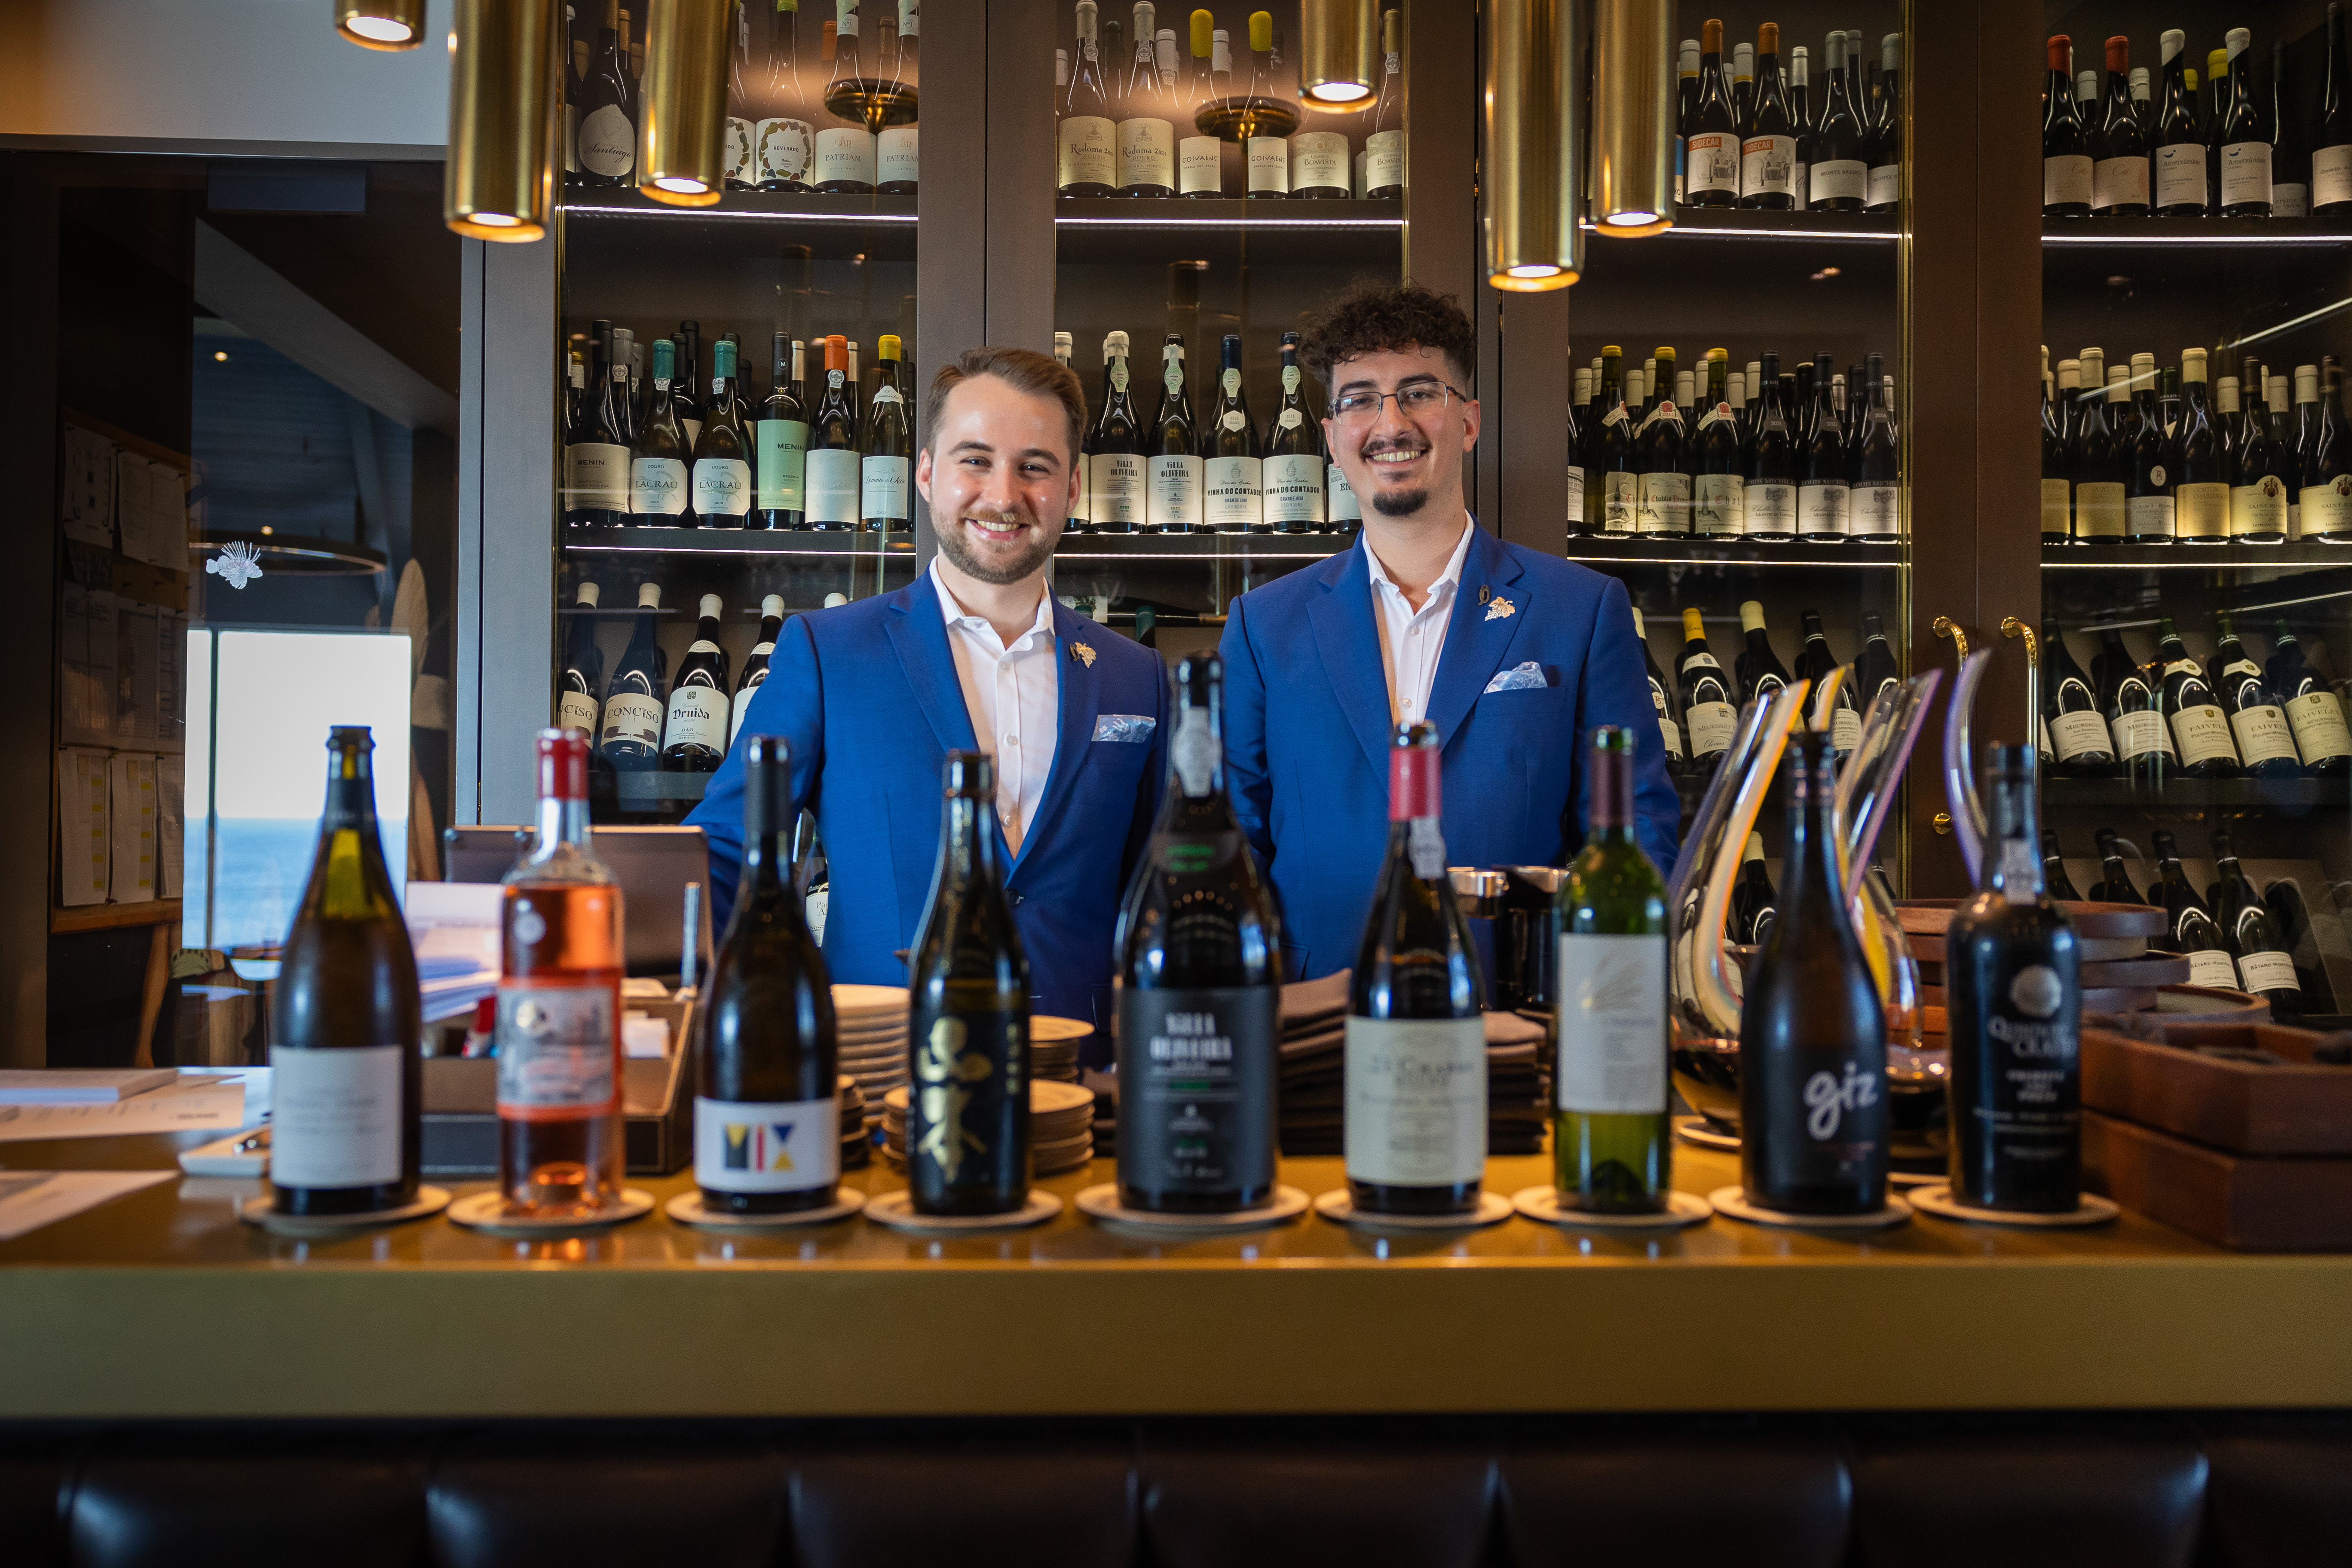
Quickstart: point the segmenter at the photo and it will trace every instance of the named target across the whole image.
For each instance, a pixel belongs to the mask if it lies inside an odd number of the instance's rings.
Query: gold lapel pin
[[[1489,586],[1483,584],[1478,588],[1477,602],[1483,605],[1487,603],[1491,596],[1491,590]]]
[[[1094,648],[1088,644],[1082,642],[1074,642],[1071,646],[1072,656],[1089,669],[1094,663],[1097,656]]]

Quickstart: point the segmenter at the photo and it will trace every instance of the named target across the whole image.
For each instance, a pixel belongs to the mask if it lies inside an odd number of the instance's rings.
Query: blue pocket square
[[[1148,743],[1156,729],[1156,720],[1151,716],[1129,714],[1100,714],[1092,737],[1097,742]]]
[[[1496,675],[1485,688],[1485,693],[1546,688],[1549,685],[1546,671],[1540,665],[1533,661],[1528,661]]]

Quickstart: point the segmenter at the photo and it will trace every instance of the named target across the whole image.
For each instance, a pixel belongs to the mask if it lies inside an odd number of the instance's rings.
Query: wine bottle
[[[808,528],[817,530],[856,530],[860,522],[863,455],[859,444],[856,415],[849,388],[846,337],[835,335],[824,339],[825,384],[810,426],[808,447],[804,455],[804,515]]]
[[[1678,774],[1685,770],[1685,761],[1681,727],[1675,721],[1681,710],[1667,679],[1647,647],[1645,623],[1638,608],[1633,611],[1637,643],[1642,647],[1646,678],[1661,734],[1665,764],[1668,773]]]
[[[2108,724],[2121,775],[2140,786],[2156,790],[2179,771],[2172,736],[2161,709],[2158,689],[2161,681],[2132,660],[2117,630],[2102,628],[2102,652],[2093,660],[2100,710]]]
[[[2265,666],[2269,688],[2278,698],[2286,713],[2307,776],[2340,777],[2352,773],[2352,726],[2347,726],[2342,703],[2330,685],[2311,668],[2287,622],[2278,619],[2272,654]]]
[[[2342,404],[2341,373],[2330,357],[2322,374],[2319,396],[2311,410],[2308,447],[2300,465],[2301,494],[2295,538],[2334,543],[2352,542],[2352,426],[2347,426]]]
[[[2299,105],[2302,100],[2288,89],[2287,45],[2282,38],[2272,45],[2270,82],[2263,110],[2264,128],[2272,142],[2271,174],[2272,217],[2302,221],[2311,216],[2311,162],[2306,139],[2290,104]]]
[[[1199,438],[1189,401],[1184,348],[1181,335],[1169,332],[1163,340],[1161,389],[1159,409],[1143,437],[1147,474],[1146,531],[1163,533],[1192,533],[1202,528],[1202,460],[1199,449]]]
[[[1289,149],[1286,138],[1277,132],[1287,118],[1266,112],[1276,108],[1283,89],[1278,39],[1274,32],[1271,13],[1256,10],[1248,16],[1248,42],[1251,51],[1251,79],[1239,130],[1244,153],[1246,195],[1252,198],[1284,199],[1289,195]],[[1295,90],[1296,76],[1291,77],[1291,90]]]
[[[758,638],[739,676],[733,695],[727,742],[730,748],[741,731],[753,697],[767,679],[774,645],[786,614],[782,595],[767,595],[762,601]]]
[[[919,189],[919,128],[911,116],[919,108],[919,0],[897,0],[895,21],[888,1],[884,0],[877,24],[876,68],[882,76],[882,101],[888,109],[907,112],[909,118],[879,129],[876,135],[876,191],[877,195],[914,196]]]
[[[1584,466],[1586,410],[1592,390],[1592,372],[1580,367],[1573,370],[1571,396],[1563,415],[1567,463],[1564,473],[1566,496],[1565,535],[1570,539],[1589,536],[1598,531],[1597,519],[1588,524],[1585,512],[1586,470]]]
[[[2221,163],[2222,120],[2229,91],[2229,53],[2225,47],[2208,51],[2202,91],[2200,100],[2206,150],[2208,216],[2221,216],[2219,196]],[[2199,87],[2199,79],[2192,71],[2188,78],[2192,90]]]
[[[2051,737],[2057,772],[2071,777],[2112,777],[2116,759],[2113,736],[2102,713],[2096,689],[2074,658],[2056,622],[2045,621],[2042,628],[2043,721]]]
[[[1150,1212],[1225,1212],[1259,1206],[1273,1196],[1276,1170],[1276,1110],[1279,1087],[1280,922],[1271,888],[1263,880],[1228,797],[1222,739],[1222,662],[1213,652],[1201,652],[1178,661],[1167,785],[1150,839],[1126,890],[1114,940],[1118,962],[1118,1184],[1123,1205]]]
[[[2088,136],[2073,89],[2072,39],[2064,34],[2047,38],[2042,140],[2042,215],[2045,219],[2088,217],[2092,208],[2094,173]]]
[[[653,396],[646,419],[633,447],[630,459],[631,520],[682,526],[697,526],[699,521],[689,509],[688,448],[670,397],[675,344],[667,337],[653,343]]]
[[[594,53],[580,90],[576,151],[582,185],[604,188],[632,185],[637,141],[635,84],[621,38],[617,4],[607,0],[604,21],[598,32]]]
[[[1319,422],[1311,416],[1304,389],[1304,374],[1297,361],[1300,333],[1286,331],[1281,337],[1281,393],[1276,414],[1265,433],[1262,474],[1264,516],[1271,531],[1284,533],[1320,531],[1324,520],[1326,460]]]
[[[2149,163],[2147,138],[2131,94],[2128,37],[2120,35],[2108,37],[2105,44],[2107,79],[2103,109],[2092,134],[2094,216],[2107,217],[2144,217],[2149,209]]]
[[[604,701],[598,750],[619,771],[649,771],[656,768],[666,717],[666,659],[655,638],[660,592],[658,583],[645,583],[638,588],[638,612],[631,638],[614,668]]]
[[[1735,46],[1733,51],[1730,94],[1735,127],[1743,138],[1753,120],[1755,90],[1755,45],[1743,43]]]
[[[1954,1198],[1976,1207],[2026,1213],[2070,1213],[2080,1204],[2080,942],[2069,916],[2045,891],[2037,847],[2036,771],[2031,749],[2023,746],[1992,746],[1989,837],[1978,894],[1953,913],[1945,939],[1949,1038],[1949,1170]]]
[[[1148,502],[1142,430],[1129,395],[1129,341],[1127,332],[1114,331],[1105,337],[1103,389],[1098,416],[1085,442],[1091,521],[1096,531],[1133,534],[1146,522]]]
[[[1851,473],[1843,419],[1832,400],[1832,380],[1827,354],[1822,354],[1814,365],[1814,391],[1800,468],[1798,511],[1799,537],[1809,543],[1845,544],[1853,532]]]
[[[1213,27],[1213,16],[1205,10],[1194,10],[1190,19],[1190,46],[1193,62],[1193,79],[1187,109],[1187,128],[1197,131],[1201,110],[1231,96],[1230,37],[1226,30]],[[1179,145],[1180,194],[1189,199],[1217,199],[1223,196],[1223,143],[1214,134],[1184,135]]]
[[[2238,424],[2237,439],[2231,454],[2234,473],[2228,518],[2230,539],[2251,543],[2283,542],[2288,535],[2289,502],[2294,489],[2291,451],[2273,439],[2268,421],[2252,410]],[[2257,364],[2250,359],[2247,363],[2253,379],[2260,379]]]
[[[2044,886],[2049,897],[2061,902],[2084,902],[2066,871],[2057,837],[2053,831],[2044,828],[2041,834]]]
[[[1813,132],[1807,205],[1810,210],[1859,213],[1867,205],[1868,165],[1865,130],[1853,95],[1853,87],[1844,63],[1846,33],[1832,32],[1825,53],[1825,87],[1820,119]]]
[[[1665,882],[1639,845],[1633,779],[1637,741],[1632,730],[1602,725],[1592,731],[1587,837],[1554,899],[1559,930],[1554,992],[1559,1045],[1554,1122],[1555,1187],[1562,1207],[1605,1213],[1657,1213],[1664,1208],[1671,1192],[1667,1020],[1668,933]]]
[[[2273,144],[2270,120],[2254,87],[2250,29],[2236,26],[2225,34],[2229,65],[2226,93],[2219,121],[2220,163],[2219,199],[2222,216],[2267,218],[2272,216]]]
[[[1727,940],[1744,946],[1759,945],[1776,919],[1779,899],[1769,877],[1761,835],[1750,832],[1743,844],[1741,865],[1732,888],[1727,912]]]
[[[944,764],[943,825],[939,860],[908,967],[913,977],[909,1039],[913,1075],[906,1130],[908,1192],[916,1212],[927,1215],[989,1215],[1018,1210],[1026,1200],[1031,1163],[1028,966],[999,868],[994,760],[985,752],[951,751]]]
[[[1402,11],[1389,8],[1382,16],[1383,73],[1364,151],[1366,196],[1375,200],[1395,200],[1403,197],[1405,182],[1405,147],[1402,70]]]
[[[2270,689],[2263,669],[2245,650],[2228,611],[2216,613],[2217,648],[2208,667],[2208,686],[2226,717],[2245,772],[2262,777],[2298,777],[2304,772],[2287,714]]]
[[[1768,353],[1763,357],[1762,407],[1759,414],[1743,499],[1743,515],[1747,536],[1762,542],[1778,542],[1796,540],[1799,532],[1801,442],[1792,426],[1795,414],[1783,396],[1779,376],[1777,354]]]
[[[1739,205],[1741,165],[1740,135],[1724,84],[1721,22],[1713,19],[1702,25],[1699,89],[1685,144],[1685,203],[1692,206],[1716,209]]]
[[[1729,745],[1737,727],[1738,710],[1732,700],[1733,689],[1708,647],[1699,610],[1686,607],[1682,612],[1686,645],[1676,665],[1677,680],[1684,697],[1683,721],[1693,772],[1710,773]]]
[[[1762,604],[1755,599],[1742,602],[1739,613],[1746,646],[1734,660],[1740,703],[1771,700],[1790,683],[1789,674],[1770,647]]]
[[[2274,1014],[2292,1016],[2303,1011],[2302,991],[2291,948],[2284,939],[2274,917],[2243,871],[2226,830],[2217,828],[2210,835],[2218,879],[2210,890],[2210,905],[2215,922],[2227,939],[2242,988],[2270,1000]]]
[[[2076,389],[2079,374],[2079,361],[2062,361],[2055,387],[2047,365],[2045,346],[2041,413],[2041,536],[2044,547],[2062,545],[2073,542],[2069,504],[2071,499],[2070,454],[2064,422],[2071,394]]]
[[[2207,682],[2202,668],[2189,656],[2171,617],[2159,618],[2159,643],[2157,664],[2161,672],[2158,702],[2175,742],[2181,773],[2192,778],[2238,777],[2241,768],[2228,717]]]
[[[1204,520],[1210,531],[1232,533],[1267,532],[1262,504],[1262,457],[1257,431],[1248,411],[1241,372],[1242,339],[1236,334],[1225,334],[1221,342],[1218,390],[1202,438]]]
[[[623,447],[633,447],[641,423],[638,394],[641,390],[640,349],[631,330],[614,327],[610,331],[611,345],[607,358],[610,370],[610,402],[608,411],[612,426]],[[625,480],[622,490],[626,493]]]
[[[718,642],[723,604],[719,595],[704,595],[700,600],[697,637],[679,665],[668,699],[660,763],[662,771],[677,773],[714,773],[728,751],[730,722],[728,657]]]
[[[1153,52],[1156,40],[1155,6],[1150,0],[1137,0],[1133,13],[1133,50],[1115,131],[1115,181],[1119,195],[1151,198],[1165,197],[1174,195],[1175,129],[1161,94]]]
[[[799,0],[777,0],[770,34],[769,112],[754,124],[754,174],[759,190],[808,192],[814,160],[814,119],[818,118],[800,74],[805,36],[800,32]]]
[[[1707,383],[1702,407],[1695,410],[1697,424],[1685,443],[1685,462],[1690,473],[1690,533],[1700,539],[1737,537],[1744,529],[1744,466],[1736,410],[1730,400],[1728,360],[1725,350],[1709,350],[1706,363]]]
[[[2150,890],[2155,901],[2165,910],[2170,925],[2172,947],[2189,960],[2190,984],[2239,990],[2240,980],[2227,938],[2206,902],[2187,880],[2171,831],[2158,828],[2151,836],[2158,861],[2158,882]]]
[[[372,732],[364,726],[338,726],[330,730],[326,803],[310,876],[288,934],[269,1015],[273,1101],[269,1174],[274,1209],[287,1215],[351,1214],[397,1208],[416,1201],[420,1169],[420,1006],[415,959],[381,845],[371,762]]]
[[[1811,201],[1810,172],[1814,154],[1815,130],[1810,116],[1810,61],[1807,47],[1799,45],[1790,48],[1786,68],[1786,98],[1794,132],[1794,146],[1791,185],[1792,211],[1808,211]]]
[[[2315,216],[2339,217],[2352,214],[2352,54],[2347,47],[2343,5],[2332,0],[2326,14],[2326,67],[2319,121],[2312,140],[2312,211]]]
[[[2089,893],[2089,900],[2144,906],[2147,901],[2131,881],[2123,859],[2117,837],[2112,828],[2101,827],[2094,837],[2102,860],[2102,879],[2094,884]]]
[[[2185,32],[2173,28],[2161,33],[2160,49],[2163,83],[2158,110],[2154,168],[2158,216],[2170,218],[2200,217],[2206,215],[2208,194],[2206,156],[2194,93],[2189,83]]]
[[[1604,536],[1631,537],[1635,533],[1639,505],[1639,477],[1634,456],[1635,416],[1628,403],[1621,347],[1613,344],[1604,347],[1599,403],[1603,414],[1596,427],[1594,457],[1586,463],[1587,497],[1585,516],[1599,519]]]
[[[1814,710],[1818,714],[1824,681],[1840,665],[1829,647],[1821,614],[1810,609],[1801,612],[1802,643],[1796,667],[1796,678],[1812,682],[1815,695]],[[1853,751],[1860,739],[1862,715],[1854,685],[1850,682],[1840,685],[1828,720],[1832,747],[1842,763]]]
[[[1797,127],[1788,103],[1780,64],[1780,28],[1776,23],[1760,24],[1757,41],[1754,109],[1742,132],[1741,207],[1782,211],[1793,209]]]
[[[1881,616],[1877,612],[1864,612],[1861,618],[1863,647],[1854,662],[1851,686],[1858,707],[1866,715],[1883,690],[1900,683],[1899,665],[1884,631]]]
[[[1056,190],[1065,197],[1107,196],[1115,194],[1117,175],[1117,135],[1103,79],[1096,0],[1076,0],[1076,47],[1072,56],[1069,85],[1062,105],[1057,132]]]
[[[877,177],[877,146],[873,129],[859,105],[873,89],[863,69],[858,0],[838,0],[837,19],[825,36],[824,58],[829,64],[828,78],[822,102],[828,117],[821,122],[814,140],[814,189],[820,194],[872,195]]]
[[[2127,499],[2134,461],[2134,442],[2122,426],[2130,404],[2129,371],[2119,365],[2105,372],[2107,378],[2104,398],[2090,396],[2089,365],[2085,363],[2086,395],[2079,407],[2079,422],[2072,433],[2069,469],[2073,490],[2073,538],[2076,543],[2120,543],[2127,534]]]
[[[2165,419],[2155,391],[2153,375],[2142,372],[2138,362],[2152,356],[2135,355],[2134,380],[2139,386],[2135,395],[2138,415],[2126,497],[2126,542],[2137,544],[2171,544],[2178,528],[2173,484],[2179,467],[2179,449]]]
[[[779,331],[772,336],[772,385],[754,424],[752,445],[756,459],[756,490],[754,505],[746,521],[750,528],[775,530],[805,528],[804,501],[805,460],[811,435],[808,413],[800,400],[804,371],[804,345]]]
[[[737,344],[725,338],[714,344],[712,393],[694,449],[691,487],[694,520],[701,526],[742,528],[754,498],[750,446],[737,416],[733,384],[737,369]],[[664,418],[670,417],[667,389],[661,385],[662,350],[669,346],[667,340],[656,343],[656,398]]]
[[[1843,896],[1835,803],[1835,764],[1827,736],[1803,731],[1790,742],[1788,826],[1780,910],[1748,972],[1740,1021],[1741,1170],[1748,1202],[1783,1212],[1823,1215],[1872,1213],[1885,1206],[1889,1158],[1885,1020],[1880,996]]]
[[[1884,356],[1874,353],[1864,355],[1864,377],[1858,430],[1852,435],[1850,519],[1853,538],[1861,542],[1898,543],[1903,534],[1899,439],[1884,379]]]
[[[2178,466],[2174,478],[2176,502],[2176,538],[2182,543],[2224,543],[2230,536],[2230,518],[2232,489],[2231,455],[2215,426],[2208,402],[2208,366],[2204,350],[2192,348],[2182,350],[2183,402],[2173,436]]]
[[[574,417],[565,435],[564,516],[571,527],[605,527],[627,524],[632,508],[631,452],[618,400],[625,394],[625,367],[614,360],[612,322],[600,318],[593,322],[587,378]]]
[[[877,367],[880,379],[867,411],[860,470],[860,511],[863,529],[876,532],[902,532],[911,526],[911,475],[914,441],[908,403],[898,383],[903,367],[901,342],[895,334],[883,334],[878,341]]]
[[[583,581],[576,589],[575,610],[565,642],[564,666],[559,679],[558,727],[576,729],[592,736],[597,731],[603,686],[603,655],[596,642],[594,612],[600,604],[601,587],[594,581]]]
[[[1353,1203],[1362,1212],[1420,1215],[1467,1214],[1476,1209],[1487,1148],[1486,1047],[1480,998],[1484,989],[1476,951],[1453,891],[1442,834],[1441,762],[1434,725],[1408,722],[1396,726],[1390,766],[1390,837],[1352,974],[1344,1043],[1344,1163]]]
[[[1903,140],[1907,116],[1902,111],[1900,89],[1902,34],[1897,32],[1883,36],[1879,93],[1869,145],[1870,173],[1868,212],[1896,212],[1899,208],[1903,188]]]
[[[741,876],[728,928],[717,949],[695,1016],[694,1176],[707,1210],[740,1215],[786,1213],[829,1206],[835,1201],[841,1153],[836,1023],[826,967],[792,880],[788,846],[793,819],[789,754],[782,738],[754,734],[746,744],[743,781],[744,819]]]
[[[672,374],[667,396],[689,456],[698,439],[703,416],[703,406],[695,384],[700,337],[698,321],[688,320],[680,321],[678,331],[670,339],[673,346]]]
[[[1691,479],[1685,453],[1686,426],[1674,395],[1676,353],[1672,346],[1660,346],[1654,363],[1663,391],[1641,422],[1633,438],[1635,468],[1639,475],[1634,530],[1640,535],[1685,537],[1690,533]],[[1652,385],[1645,378],[1645,392]]]

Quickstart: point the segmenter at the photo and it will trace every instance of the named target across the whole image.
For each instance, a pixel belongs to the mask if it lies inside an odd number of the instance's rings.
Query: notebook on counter
[[[0,1069],[0,1104],[32,1105],[60,1105],[112,1103],[172,1084],[179,1078],[175,1068],[142,1069]]]

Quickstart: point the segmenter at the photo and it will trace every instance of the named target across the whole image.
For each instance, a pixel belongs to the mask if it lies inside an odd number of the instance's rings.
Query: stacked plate
[[[909,996],[906,988],[836,983],[832,988],[836,1024],[840,1074],[854,1081],[860,1093],[862,1112],[869,1129],[882,1099],[890,1089],[908,1082],[908,1028]]]
[[[1082,1045],[1095,1034],[1094,1025],[1083,1020],[1048,1016],[1033,1016],[1031,1022],[1032,1071],[1034,1079],[1076,1083],[1079,1080],[1079,1057]]]
[[[1072,1084],[1052,1081],[1031,1082],[1031,1134],[1033,1175],[1043,1176],[1084,1166],[1093,1160],[1094,1097],[1090,1091]],[[886,1155],[903,1167],[906,1160],[906,1124],[909,1096],[905,1086],[890,1089],[882,1100]]]
[[[859,1086],[854,1079],[845,1076],[838,1079],[840,1148],[840,1168],[845,1170],[863,1168],[871,1162],[872,1144],[866,1121],[866,1101]]]

